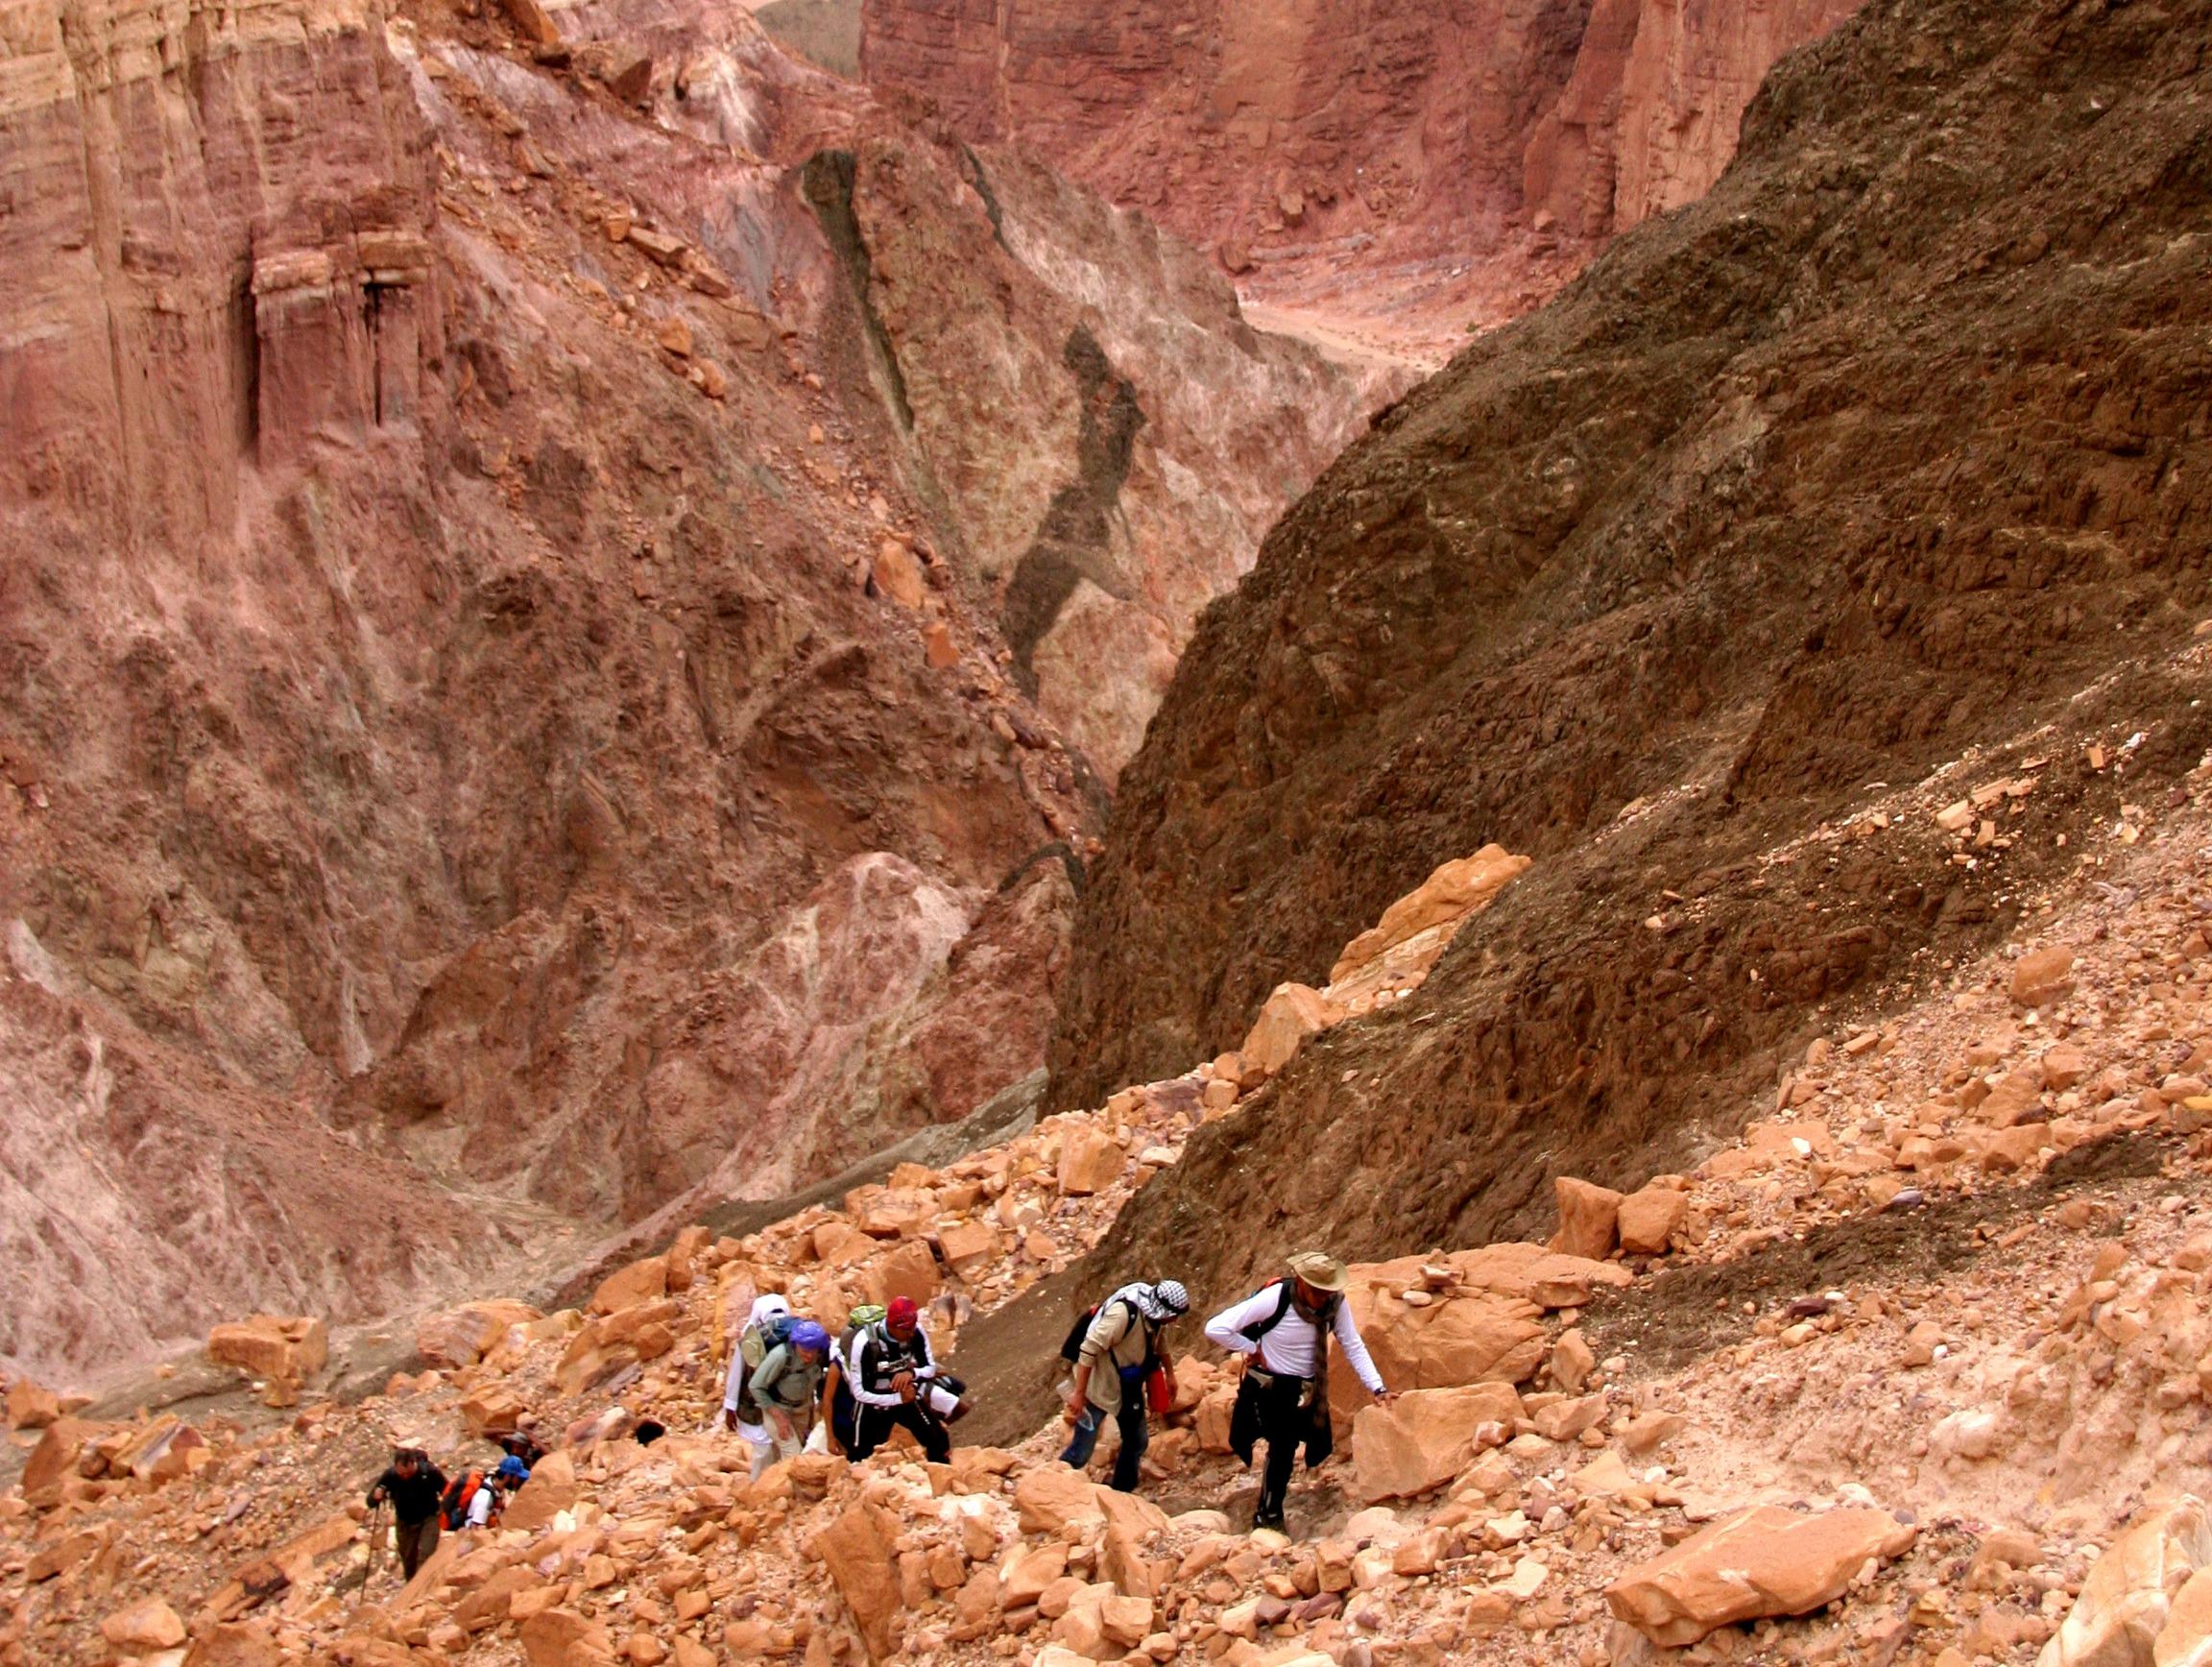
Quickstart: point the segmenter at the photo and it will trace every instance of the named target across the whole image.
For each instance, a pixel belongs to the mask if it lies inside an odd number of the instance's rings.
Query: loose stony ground
[[[416,1341],[427,1365],[353,1406],[315,1397],[325,1346],[319,1321],[249,1320],[209,1339],[281,1417],[87,1421],[33,1383],[12,1386],[7,1411],[30,1460],[0,1511],[6,1662],[681,1664],[749,1660],[1287,1663],[1788,1660],[2175,1667],[2212,1653],[2212,1534],[2195,1498],[2212,1487],[2203,1416],[2212,1375],[2208,961],[2212,949],[2212,829],[2201,768],[2182,795],[2119,824],[2006,949],[1879,1026],[1844,1025],[1791,1063],[1738,1139],[1625,1195],[1563,1177],[1551,1244],[1458,1246],[1355,1269],[1351,1300],[1397,1403],[1376,1409],[1336,1370],[1339,1456],[1292,1489],[1290,1535],[1248,1532],[1256,1483],[1226,1452],[1234,1377],[1186,1322],[1179,1405],[1150,1448],[1144,1495],[1118,1496],[1056,1463],[1057,1424],[1008,1449],[960,1447],[945,1467],[892,1449],[860,1466],[811,1455],[747,1482],[745,1446],[713,1430],[732,1319],[767,1289],[818,1315],[904,1292],[923,1301],[940,1346],[957,1355],[961,1326],[1072,1264],[1199,1123],[1225,1118],[1310,1034],[1405,992],[1526,863],[1493,849],[1446,867],[1347,951],[1328,990],[1280,990],[1242,1051],[934,1171],[913,1167],[739,1240],[691,1229],[558,1314],[490,1300],[425,1320]],[[496,1456],[481,1436],[529,1411],[556,1447],[493,1532],[455,1534],[406,1586],[365,1531],[360,1497],[395,1437],[422,1442],[450,1470]],[[1986,851],[2033,780],[2014,778],[1900,809]]]

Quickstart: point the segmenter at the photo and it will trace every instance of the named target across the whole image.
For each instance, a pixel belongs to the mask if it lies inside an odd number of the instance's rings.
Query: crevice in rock
[[[863,325],[874,369],[878,374],[902,434],[912,437],[915,417],[891,336],[874,305],[872,260],[853,205],[858,158],[849,151],[822,151],[808,158],[802,175],[802,188],[844,271]]]
[[[1041,864],[1057,860],[1062,867],[1072,890],[1079,899],[1085,886],[1086,869],[1079,854],[1065,840],[1053,840],[1031,851],[1010,869],[998,883],[998,890],[1001,895],[1013,891]]]
[[[979,157],[972,146],[962,145],[961,155],[969,181],[978,194],[993,230],[994,238],[1010,255],[1014,253],[1005,236],[1002,205],[998,199]]]

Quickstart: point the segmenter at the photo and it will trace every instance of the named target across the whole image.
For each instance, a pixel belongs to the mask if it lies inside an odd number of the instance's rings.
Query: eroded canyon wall
[[[0,151],[0,364],[9,445],[0,448],[0,896],[8,1292],[0,1356],[60,1373],[117,1360],[256,1304],[358,1317],[708,1194],[776,1192],[979,1101],[1035,1070],[1104,786],[1138,737],[1196,609],[1247,565],[1263,525],[1359,419],[1368,391],[1297,346],[1256,337],[1198,257],[1052,181],[899,124],[847,85],[784,60],[746,16],[644,4],[507,13],[309,3],[72,6],[11,6]],[[1104,577],[1020,599],[1019,572],[1070,492],[1086,517],[1060,540]],[[1102,386],[1128,409],[1116,471],[1100,478],[1085,438]],[[1217,356],[1221,400],[1191,402],[1155,339]],[[807,183],[844,160],[859,259]],[[1161,532],[1192,519],[1220,534],[1199,555]],[[1257,484],[1231,457],[1261,450],[1276,464]]]
[[[990,0],[865,0],[860,63],[872,84],[926,94],[962,132],[1024,140],[1118,202],[1135,204],[1221,255],[1253,294],[1297,299],[1328,292],[1347,310],[1387,311],[1396,291],[1444,289],[1480,320],[1525,308],[1607,236],[1703,194],[1733,154],[1742,112],[1769,65],[1851,12],[1848,0],[1392,0],[1376,7],[1323,0],[1140,0],[1131,6],[1000,6]],[[1361,296],[1351,275],[1363,272],[1385,293]]]

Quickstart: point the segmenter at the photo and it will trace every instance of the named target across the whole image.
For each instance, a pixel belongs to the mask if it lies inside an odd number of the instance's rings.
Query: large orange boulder
[[[6,1400],[6,1415],[12,1429],[44,1429],[63,1414],[60,1400],[56,1392],[25,1377],[10,1385]]]
[[[1544,1309],[1585,1306],[1599,1287],[1623,1287],[1633,1283],[1633,1274],[1621,1264],[1574,1255],[1528,1243],[1504,1242],[1449,1254],[1446,1261],[1460,1285],[1531,1302]]]
[[[1609,1255],[1617,1244],[1618,1213],[1623,1197],[1620,1192],[1571,1176],[1558,1176],[1554,1182],[1560,1226],[1550,1243],[1550,1249],[1567,1254],[1600,1261]]]
[[[998,1231],[981,1220],[954,1221],[940,1229],[938,1238],[945,1263],[952,1271],[965,1277],[982,1270],[998,1256],[1003,1244]]]
[[[884,1305],[897,1296],[905,1295],[920,1305],[928,1303],[937,1293],[942,1281],[937,1259],[925,1239],[909,1239],[868,1265],[861,1275],[870,1301]]]
[[[24,1495],[36,1503],[40,1495],[54,1489],[76,1468],[87,1445],[123,1428],[114,1424],[63,1416],[47,1426],[28,1461],[19,1483]]]
[[[1230,1437],[1238,1388],[1233,1382],[1214,1388],[1199,1402],[1195,1410],[1195,1430],[1201,1451],[1212,1454],[1225,1454],[1231,1451]],[[1337,1395],[1332,1380],[1333,1412],[1336,1410]],[[1348,1416],[1353,1400],[1347,1394],[1344,1399]]]
[[[1269,1077],[1282,1070],[1310,1036],[1334,1025],[1344,1017],[1343,1009],[1312,987],[1294,982],[1278,985],[1263,1005],[1238,1053],[1244,1068]]]
[[[1522,1410],[1519,1394],[1507,1384],[1481,1384],[1448,1389],[1415,1389],[1401,1394],[1389,1405],[1372,1404],[1359,1411],[1354,1422],[1353,1456],[1357,1490],[1363,1503],[1418,1496],[1449,1484],[1472,1462],[1484,1425],[1494,1445],[1509,1437]]]
[[[209,1359],[216,1364],[232,1365],[256,1378],[297,1383],[322,1369],[328,1357],[327,1326],[319,1317],[285,1317],[260,1314],[242,1321],[220,1324],[211,1329],[205,1347]]]
[[[475,1302],[424,1318],[416,1328],[416,1351],[433,1365],[456,1367],[471,1366],[504,1341],[511,1325],[526,1325],[542,1317],[539,1311],[522,1303],[503,1300]]]
[[[527,1402],[504,1382],[496,1382],[471,1392],[462,1400],[459,1410],[470,1435],[479,1436],[514,1432],[528,1411]]]
[[[1471,857],[1450,860],[1437,867],[1420,886],[1389,906],[1376,926],[1353,939],[1330,973],[1332,986],[1342,983],[1387,954],[1422,934],[1433,936],[1438,956],[1459,926],[1489,904],[1503,887],[1530,866],[1530,858],[1509,853],[1493,842]]]
[[[567,1608],[557,1607],[530,1616],[520,1623],[517,1632],[529,1667],[613,1667],[616,1660],[612,1634],[605,1625]]]
[[[1418,1305],[1406,1302],[1401,1293],[1419,1284],[1422,1259],[1410,1258],[1385,1264],[1354,1267],[1349,1297],[1355,1321],[1385,1383],[1394,1389],[1437,1389],[1479,1383],[1516,1384],[1531,1378],[1543,1360],[1545,1341],[1539,1307],[1527,1301],[1479,1291],[1464,1295],[1441,1294]],[[1334,1343],[1329,1396],[1341,1432],[1369,1397]],[[1204,1406],[1201,1402],[1201,1436],[1205,1431]]]
[[[1069,1546],[1060,1540],[1047,1540],[1044,1544],[1012,1554],[1001,1577],[1000,1599],[1009,1610],[1036,1604],[1046,1590],[1066,1575]]]
[[[690,1287],[713,1241],[712,1231],[703,1225],[693,1224],[683,1228],[674,1238],[664,1258],[664,1290],[681,1293]]]
[[[1912,1545],[1916,1531],[1877,1508],[1851,1508],[1809,1515],[1769,1505],[1746,1510],[1712,1525],[1658,1558],[1624,1571],[1603,1592],[1611,1612],[1664,1647],[1692,1645],[1723,1625],[1766,1617],[1804,1615],[1842,1595],[1856,1572],[1870,1558],[1895,1558]]]
[[[2052,1004],[2071,993],[2073,986],[2071,975],[2076,953],[2065,945],[2054,945],[2032,951],[2024,954],[2015,962],[2010,986],[2011,999],[2021,1005],[2038,1007]]]
[[[124,1655],[143,1655],[173,1650],[186,1643],[186,1628],[175,1609],[159,1596],[150,1596],[102,1620],[99,1632],[111,1647]]]
[[[1082,1473],[1059,1462],[1038,1465],[1022,1477],[1015,1488],[1014,1501],[1022,1533],[1057,1535],[1071,1523],[1084,1523],[1101,1518],[1105,1513],[1099,1499],[1100,1490]]]
[[[1067,1196],[1090,1196],[1103,1191],[1120,1177],[1127,1157],[1122,1146],[1109,1132],[1091,1123],[1074,1123],[1063,1133],[1056,1177],[1060,1191]]]
[[[2186,1606],[2178,1601],[2195,1581],[2195,1571],[2212,1563],[2212,1532],[2203,1504],[2185,1495],[2176,1503],[2141,1515],[2115,1538],[2091,1568],[2069,1613],[2043,1652],[2037,1667],[2140,1667],[2153,1661],[2161,1667],[2197,1654],[2179,1647],[2193,1631],[2200,1636],[2208,1628],[2199,1609],[2212,1610],[2205,1592],[2196,1592]],[[2174,1627],[2178,1608],[2181,1627]]]
[[[1648,1186],[1621,1199],[1617,1219],[1620,1246],[1633,1254],[1657,1255],[1666,1253],[1675,1233],[1687,1218],[1690,1200],[1686,1192],[1668,1187]]]
[[[271,1628],[264,1622],[252,1621],[214,1625],[196,1640],[185,1659],[184,1667],[286,1667],[285,1655]]]
[[[571,1455],[564,1450],[544,1455],[533,1468],[528,1482],[516,1493],[506,1507],[502,1518],[504,1528],[534,1530],[550,1524],[559,1512],[574,1505],[581,1492]]]
[[[604,1315],[662,1297],[666,1291],[667,1265],[665,1257],[655,1255],[632,1263],[611,1274],[594,1291],[588,1305],[594,1314]]]

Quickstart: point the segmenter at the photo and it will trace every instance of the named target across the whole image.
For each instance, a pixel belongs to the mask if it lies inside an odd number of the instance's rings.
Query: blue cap
[[[830,1344],[830,1338],[826,1329],[814,1320],[803,1320],[793,1328],[788,1341],[795,1346],[805,1349],[826,1352]]]
[[[519,1485],[528,1480],[529,1471],[517,1457],[511,1455],[502,1460],[493,1474],[501,1481]]]

